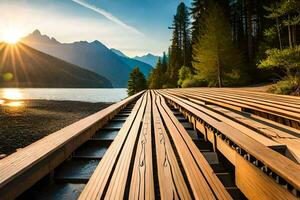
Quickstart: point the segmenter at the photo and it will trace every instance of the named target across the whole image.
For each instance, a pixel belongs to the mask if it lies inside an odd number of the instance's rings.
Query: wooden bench
[[[190,105],[188,100],[172,95],[165,91],[159,92],[167,99],[176,106],[181,109],[182,112],[194,117],[198,124],[202,124],[206,130],[210,130],[210,132],[203,133],[203,127],[196,127],[204,134],[210,134],[212,139],[215,143],[217,149],[235,165],[236,171],[236,183],[243,193],[249,198],[254,198],[255,200],[253,193],[259,193],[262,200],[265,198],[282,199],[295,199],[296,197],[291,193],[280,185],[272,178],[264,173],[263,170],[265,170],[269,173],[276,173],[279,179],[285,181],[289,186],[287,187],[293,186],[292,192],[297,194],[300,188],[300,166],[282,155],[274,151],[233,127],[229,126],[225,123]],[[245,167],[251,169],[252,174],[241,173]],[[255,175],[257,178],[250,181],[250,177]]]
[[[1,160],[0,161],[0,189],[1,199],[13,199],[29,188],[44,176],[48,174],[71,155],[73,151],[85,142],[100,128],[123,108],[138,97],[143,93],[139,93],[98,112],[69,126],[58,131],[24,148]]]

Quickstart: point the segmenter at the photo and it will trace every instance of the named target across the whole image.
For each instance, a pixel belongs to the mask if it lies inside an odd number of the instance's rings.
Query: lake
[[[29,99],[57,100],[83,101],[84,102],[117,102],[127,97],[127,93],[125,88],[113,89],[109,88],[109,89],[69,89],[45,88],[1,88],[0,91],[0,101],[4,101],[2,99],[20,100]]]

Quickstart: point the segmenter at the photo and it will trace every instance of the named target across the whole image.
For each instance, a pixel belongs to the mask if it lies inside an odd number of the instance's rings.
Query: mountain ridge
[[[22,39],[22,42],[38,50],[48,54],[66,61],[73,64],[92,71],[96,73],[105,77],[111,81],[114,87],[127,87],[127,83],[129,79],[129,75],[131,71],[137,63],[145,76],[148,76],[152,68],[151,66],[143,62],[137,62],[136,60],[126,57],[121,56],[114,52],[99,41],[98,40],[92,41],[94,42],[81,41],[70,43],[62,43],[58,42],[55,38],[51,38],[46,35],[42,35],[39,30],[35,30],[35,31]]]
[[[25,87],[58,88],[111,88],[112,84],[105,78],[95,73],[66,62],[66,61],[57,58],[34,49],[22,43],[19,43],[15,45],[11,45],[4,43],[0,43],[0,58],[2,61],[0,68],[0,87]]]
[[[150,53],[147,54],[143,56],[136,56],[131,59],[133,59],[138,60],[142,62],[146,63],[152,66],[153,67],[157,64],[158,60],[161,57],[152,54]]]

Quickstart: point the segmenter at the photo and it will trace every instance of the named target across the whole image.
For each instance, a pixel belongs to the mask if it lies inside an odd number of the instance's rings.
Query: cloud
[[[131,31],[135,33],[141,35],[145,35],[139,31],[135,28],[127,24],[112,14],[106,11],[105,10],[95,6],[87,3],[83,0],[71,0],[74,2],[84,7],[94,11],[102,15],[108,19],[109,20]]]

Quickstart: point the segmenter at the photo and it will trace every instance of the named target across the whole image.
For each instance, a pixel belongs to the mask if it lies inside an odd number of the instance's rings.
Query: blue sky
[[[182,0],[0,0],[0,8],[1,12],[0,25],[0,35],[9,29],[17,29],[21,35],[25,35],[38,28],[44,34],[54,37],[61,42],[88,41],[99,40],[109,47],[119,49],[129,56],[142,55],[147,53],[160,54],[167,49],[170,43],[171,32],[167,27],[171,25],[173,16],[175,14],[177,6]],[[183,1],[189,6],[191,0]]]

